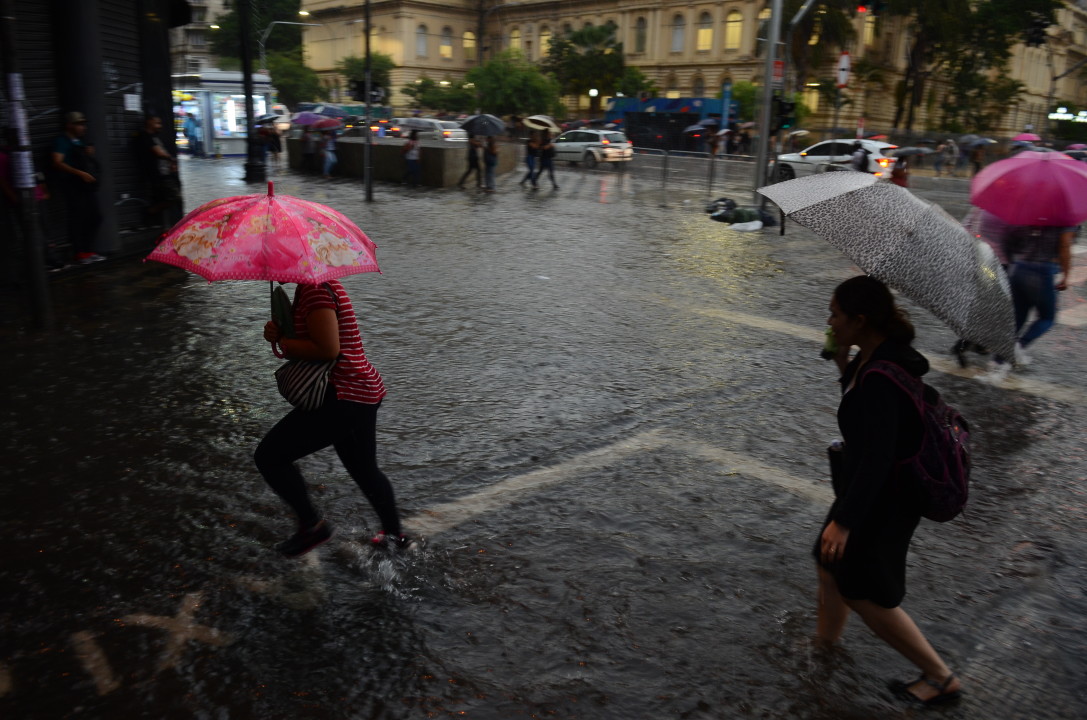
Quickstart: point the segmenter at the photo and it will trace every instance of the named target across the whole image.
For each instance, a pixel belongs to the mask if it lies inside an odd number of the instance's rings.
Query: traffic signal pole
[[[364,150],[364,171],[365,197],[366,201],[373,201],[372,168],[372,144],[373,140],[371,103],[372,99],[371,44],[371,25],[370,0],[365,0],[364,9],[365,57],[364,81],[365,85],[365,124],[366,142]]]
[[[753,197],[756,205],[761,203],[762,197],[755,191],[766,184],[767,166],[771,137],[771,123],[775,61],[780,37],[781,15],[783,8],[783,0],[771,0],[771,13],[764,74],[762,106],[759,123],[759,141],[757,149],[755,183],[753,190]]]

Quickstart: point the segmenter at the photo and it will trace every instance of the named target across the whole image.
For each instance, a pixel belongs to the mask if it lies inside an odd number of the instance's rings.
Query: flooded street
[[[345,277],[367,350],[390,391],[378,415],[379,460],[397,492],[407,532],[422,538],[414,553],[373,552],[366,546],[377,518],[330,449],[301,461],[316,504],[337,530],[332,541],[299,561],[283,560],[271,547],[293,531],[293,520],[253,467],[255,444],[289,407],[274,389],[275,360],[261,336],[269,306],[267,282],[208,282],[178,269],[130,257],[72,272],[51,281],[58,327],[50,334],[29,334],[15,319],[17,303],[5,294],[4,371],[10,389],[0,417],[9,459],[2,495],[4,529],[0,718],[392,719],[397,718],[583,718],[588,720],[780,718],[823,720],[922,716],[892,696],[885,682],[918,674],[854,618],[836,652],[815,650],[815,574],[809,551],[831,499],[824,447],[838,434],[836,372],[819,357],[831,291],[858,270],[804,227],[741,234],[706,217],[707,189],[677,178],[663,194],[656,175],[561,168],[558,190],[523,191],[509,173],[495,194],[377,185],[369,205],[358,182],[275,173],[276,192],[328,204],[348,215],[375,240],[383,273]],[[1084,354],[1087,350],[1085,255],[1074,255],[1074,284],[1062,296],[1057,326],[1033,347],[1034,364],[998,388],[977,381],[984,359],[961,371],[947,352],[954,334],[928,313],[909,305],[935,386],[973,422],[976,452],[970,508],[951,524],[922,523],[911,550],[906,608],[963,680],[966,697],[941,718],[1081,718],[1087,716],[1087,570]],[[264,189],[241,182],[241,159],[183,162],[186,206]],[[968,181],[918,178],[914,190],[961,218],[968,204]],[[713,191],[750,205],[750,189]]]

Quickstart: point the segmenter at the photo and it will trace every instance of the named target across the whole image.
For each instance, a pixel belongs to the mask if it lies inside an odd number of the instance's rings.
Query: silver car
[[[390,123],[390,129],[401,137],[406,137],[410,135],[411,130],[419,130],[418,139],[430,139],[450,141],[467,141],[468,133],[460,127],[458,123],[451,121],[444,121],[431,118],[413,118],[393,118]]]
[[[633,145],[622,132],[611,130],[576,129],[564,132],[554,139],[555,159],[573,162],[584,162],[587,167],[594,167],[599,163],[629,161],[633,158]]]
[[[798,153],[789,153],[778,156],[778,177],[781,181],[829,170],[849,169],[855,140],[849,139],[838,139],[819,142]],[[888,154],[899,147],[889,143],[867,139],[859,141],[868,152],[868,171],[880,178],[888,178],[896,159]]]

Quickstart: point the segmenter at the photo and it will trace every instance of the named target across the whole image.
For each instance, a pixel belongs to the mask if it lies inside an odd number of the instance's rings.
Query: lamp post
[[[480,0],[480,14],[478,24],[477,47],[477,66],[481,66],[483,62],[483,39],[485,31],[485,22],[490,13],[500,9],[521,4],[521,2],[512,2],[502,3],[493,6],[485,10],[482,10],[483,0]]]
[[[272,29],[276,25],[316,26],[324,26],[324,23],[312,23],[285,21],[273,21],[264,29],[258,40],[261,70],[267,71],[265,43]]]
[[[596,116],[596,107],[597,99],[599,92],[597,88],[592,88],[588,90],[588,94],[590,98],[590,116]]]

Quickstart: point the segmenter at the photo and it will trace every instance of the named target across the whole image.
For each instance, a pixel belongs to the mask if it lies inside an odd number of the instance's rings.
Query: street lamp
[[[324,23],[309,23],[285,21],[273,21],[265,28],[258,40],[261,70],[267,71],[265,43],[271,31],[274,26],[283,24],[287,25],[304,26],[324,26]]]

